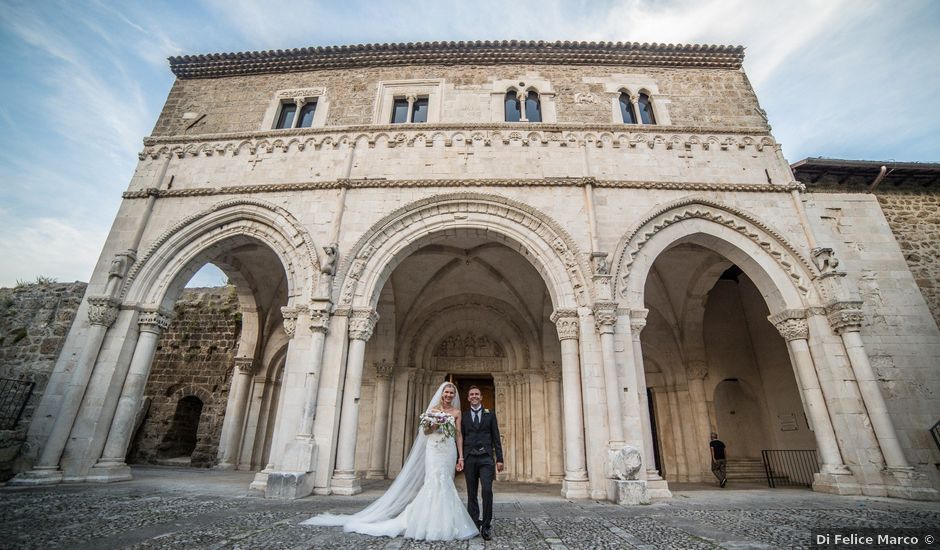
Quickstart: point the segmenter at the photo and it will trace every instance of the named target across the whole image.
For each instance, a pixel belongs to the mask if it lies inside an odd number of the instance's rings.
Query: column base
[[[269,474],[274,471],[266,468],[256,474],[249,486],[248,495],[264,497],[267,486]]]
[[[362,492],[359,478],[357,474],[353,472],[346,472],[336,471],[332,477],[330,489],[333,494],[348,496],[358,494]]]
[[[901,468],[897,467],[889,467],[886,471],[886,492],[889,497],[925,501],[940,501],[940,492],[929,485],[929,481],[926,476],[918,472],[912,467]]]
[[[825,473],[821,472],[814,475],[814,480],[812,486],[813,490],[817,492],[840,495],[858,495],[862,494],[861,488],[853,474],[845,474]]]
[[[614,502],[621,506],[630,506],[650,504],[650,496],[648,492],[646,481],[638,480],[609,480],[613,485]]]
[[[570,480],[566,479],[562,482],[561,497],[568,499],[586,499],[590,498],[589,484],[588,480]]]
[[[267,474],[267,479],[264,496],[270,499],[284,499],[291,500],[306,497],[312,493],[315,476],[313,472],[282,472],[278,471]]]
[[[227,471],[231,471],[236,470],[236,465],[231,463],[219,463],[212,467],[213,470]]]
[[[382,470],[369,470],[366,474],[365,479],[385,479],[385,472]]]
[[[125,462],[105,462],[103,461],[98,463],[90,469],[84,481],[96,483],[107,483],[133,480],[130,467]]]
[[[8,486],[25,486],[52,485],[61,483],[63,479],[63,472],[56,467],[52,468],[46,468],[38,467],[28,471],[19,473],[7,482]]]

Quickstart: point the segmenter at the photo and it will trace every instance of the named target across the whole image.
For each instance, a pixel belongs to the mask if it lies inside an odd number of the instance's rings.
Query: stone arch
[[[166,394],[171,401],[176,402],[185,397],[194,396],[199,398],[205,405],[209,405],[215,401],[213,394],[201,387],[188,384],[178,384],[167,389]]]
[[[299,221],[285,209],[264,201],[253,199],[233,199],[220,202],[207,209],[183,219],[162,233],[131,268],[123,284],[121,295],[124,301],[147,307],[161,307],[170,310],[178,292],[185,283],[179,275],[215,248],[232,239],[259,242],[269,247],[280,260],[286,274],[289,303],[295,300],[307,302],[319,275],[320,260],[312,239]]]
[[[336,278],[342,285],[334,288],[335,300],[341,306],[376,307],[382,287],[398,263],[417,249],[459,229],[475,231],[489,239],[499,241],[523,255],[543,277],[556,309],[586,306],[589,300],[585,274],[589,271],[582,264],[582,256],[573,240],[562,227],[543,213],[527,205],[501,196],[472,193],[454,193],[433,196],[410,204],[391,213],[372,226],[358,241],[342,264]]]
[[[664,251],[678,242],[689,242],[699,244],[724,256],[744,270],[758,287],[772,312],[804,308],[825,298],[825,288],[815,286],[816,271],[810,262],[778,232],[752,215],[711,199],[693,196],[678,200],[656,209],[641,219],[621,240],[615,252],[614,265],[615,295],[624,300],[632,307],[642,308],[645,281],[653,262]]]

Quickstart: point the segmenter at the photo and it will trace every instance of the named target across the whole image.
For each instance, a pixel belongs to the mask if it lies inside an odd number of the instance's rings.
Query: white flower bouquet
[[[445,434],[447,437],[454,438],[456,434],[456,429],[453,416],[444,412],[436,411],[431,411],[425,413],[420,416],[420,424],[425,434],[429,435],[432,433],[437,432]]]

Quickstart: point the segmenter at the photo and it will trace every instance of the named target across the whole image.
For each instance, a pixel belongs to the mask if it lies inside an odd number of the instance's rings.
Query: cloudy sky
[[[87,281],[136,163],[142,139],[150,133],[173,79],[165,60],[170,55],[346,44],[443,40],[512,39],[737,44],[747,46],[745,67],[790,162],[810,156],[902,161],[940,161],[940,1],[790,0],[782,2],[739,0],[444,1],[420,4],[392,1],[305,2],[301,0],[204,0],[131,2],[30,0],[0,2],[0,287],[46,275],[62,281]],[[220,274],[206,273],[202,283],[216,283]]]

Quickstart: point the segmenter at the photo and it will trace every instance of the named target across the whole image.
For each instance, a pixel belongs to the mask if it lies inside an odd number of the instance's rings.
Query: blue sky
[[[142,139],[150,133],[173,80],[165,59],[171,55],[362,43],[492,39],[576,40],[735,44],[747,46],[745,68],[773,125],[773,132],[791,162],[810,156],[903,161],[940,161],[940,1],[791,0],[786,2],[715,0],[474,1],[416,4],[412,2],[330,2],[222,0],[127,2],[33,0],[28,2],[0,0],[0,241],[0,287],[46,275],[62,281],[87,281],[135,166]],[[221,273],[205,272],[199,282],[220,283]]]

